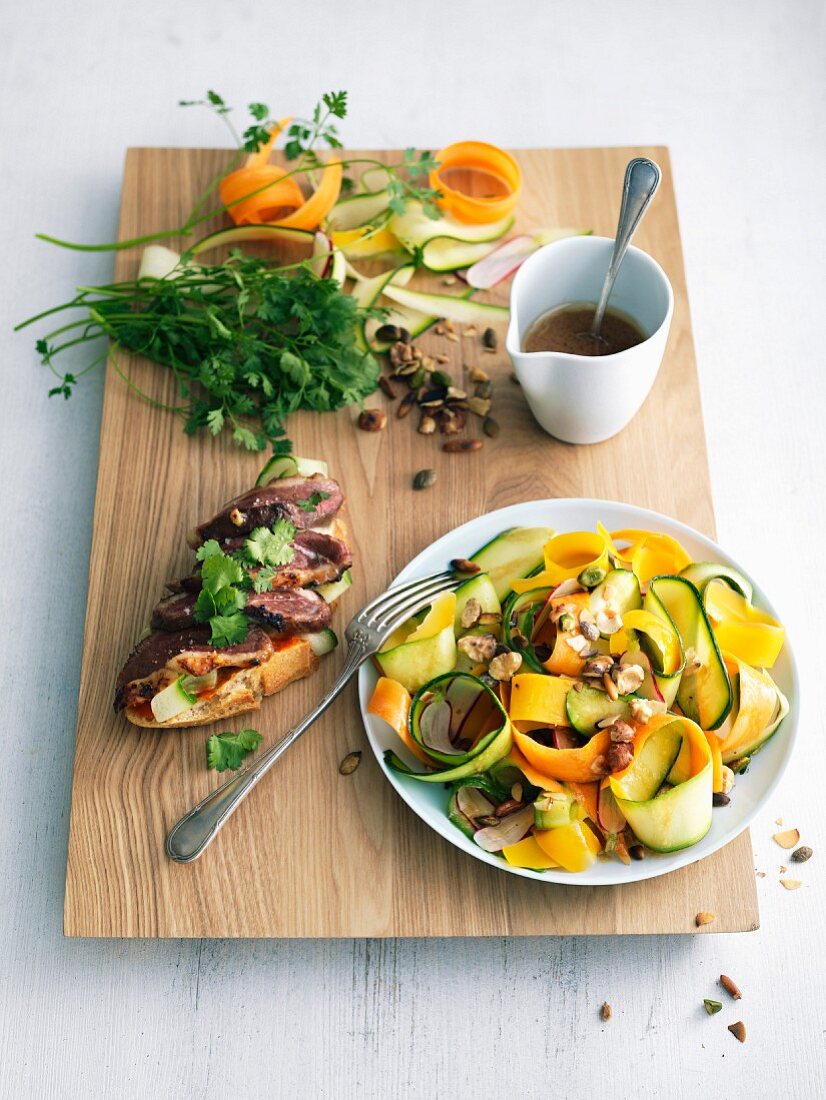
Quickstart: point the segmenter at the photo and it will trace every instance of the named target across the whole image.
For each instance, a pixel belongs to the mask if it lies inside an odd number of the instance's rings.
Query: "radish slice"
[[[318,231],[314,233],[312,257],[309,262],[309,266],[319,278],[326,278],[330,276],[332,270],[334,253],[332,241],[325,233]]]
[[[456,794],[456,800],[458,808],[465,816],[471,825],[475,827],[475,819],[492,814],[495,808],[493,803],[477,788],[470,786],[459,788]]]
[[[533,825],[534,817],[533,806],[529,806],[503,817],[499,825],[484,827],[476,832],[473,839],[483,850],[493,853],[519,841],[527,834]]]
[[[467,283],[477,289],[490,289],[507,278],[515,272],[528,256],[538,249],[539,245],[533,235],[521,235],[511,239],[471,266],[466,273]]]
[[[149,278],[160,280],[168,278],[179,268],[181,257],[177,252],[160,245],[150,245],[145,248],[142,255],[138,275],[138,280]]]
[[[607,833],[619,834],[626,827],[626,820],[619,808],[612,790],[607,785],[600,788],[598,799],[598,825]]]
[[[470,267],[466,274],[467,283],[477,289],[489,289],[511,276],[532,253],[542,246],[567,237],[590,234],[593,230],[577,229],[548,229],[512,238]]]
[[[450,738],[453,711],[450,703],[443,697],[436,697],[425,708],[422,713],[419,726],[421,741],[426,747],[442,753],[460,755],[463,751],[455,747]]]

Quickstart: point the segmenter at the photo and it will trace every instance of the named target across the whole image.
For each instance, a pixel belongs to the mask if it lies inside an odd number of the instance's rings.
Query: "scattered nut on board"
[[[730,977],[724,974],[721,974],[719,980],[721,985],[730,995],[733,999],[737,1000],[742,998],[742,994],[739,988]]]
[[[358,768],[362,755],[361,751],[355,751],[347,754],[342,760],[339,766],[339,772],[343,775],[350,775]]]
[[[728,1026],[728,1029],[740,1043],[745,1043],[746,1039],[746,1030],[745,1025],[742,1021],[738,1021]]]
[[[612,1007],[608,1002],[604,1002],[600,1009],[600,1016],[603,1021],[607,1021],[611,1019],[612,1015]]]
[[[796,863],[803,863],[810,859],[813,854],[812,848],[807,846],[801,846],[792,853],[791,860]]]
[[[800,834],[798,829],[794,828],[773,834],[773,840],[780,846],[785,849],[790,849],[794,848],[799,844],[800,838]]]
[[[783,878],[779,880],[783,887],[788,890],[797,890],[801,885],[801,881],[787,878]]]
[[[698,927],[712,923],[716,918],[716,914],[709,911],[701,911],[696,914],[695,922]]]
[[[722,1002],[707,998],[705,998],[703,1003],[707,1014],[712,1015],[721,1011],[723,1007]]]

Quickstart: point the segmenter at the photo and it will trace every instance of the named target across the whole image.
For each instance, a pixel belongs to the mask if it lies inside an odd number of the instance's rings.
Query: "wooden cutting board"
[[[163,856],[164,835],[179,817],[221,780],[205,768],[205,728],[169,733],[140,732],[111,711],[114,679],[168,580],[192,562],[184,540],[186,529],[253,482],[262,460],[222,441],[184,436],[178,419],[139,400],[110,367],[106,381],[81,682],[65,904],[65,933],[70,936],[283,937],[681,933],[693,931],[699,909],[717,913],[713,931],[743,931],[759,926],[749,833],[702,862],[658,879],[616,887],[588,888],[540,883],[500,872],[462,854],[426,827],[395,794],[371,755],[360,720],[354,685],[253,792],[202,858],[191,866],[174,865]],[[448,355],[457,378],[464,364],[480,363],[494,377],[494,413],[503,430],[476,455],[444,455],[437,440],[417,435],[412,418],[372,435],[353,428],[354,412],[296,415],[288,425],[298,453],[325,458],[348,496],[355,558],[354,585],[339,607],[340,626],[414,555],[453,526],[498,507],[536,497],[600,496],[658,509],[713,535],[714,521],[680,240],[668,152],[664,147],[518,151],[525,179],[520,226],[581,226],[612,236],[625,164],[633,155],[651,155],[663,168],[663,185],[636,239],[666,270],[675,291],[675,312],[666,358],[652,393],[633,423],[614,439],[598,446],[574,447],[549,439],[532,420],[504,353],[482,354],[478,335],[453,342],[432,333],[419,344]],[[120,225],[121,240],[182,223],[196,195],[226,162],[226,154],[215,150],[133,149],[127,153]],[[308,710],[343,659],[339,650],[311,680],[293,685],[246,721],[271,739]],[[134,381],[157,399],[175,400],[170,372],[136,360],[125,364]],[[424,494],[411,492],[411,475],[425,466],[438,470],[438,486]],[[139,257],[134,249],[117,254],[115,278],[133,278]],[[339,760],[354,748],[365,751],[360,768],[348,778],[338,774]],[[491,300],[507,301],[507,284]],[[389,406],[380,392],[369,404]]]

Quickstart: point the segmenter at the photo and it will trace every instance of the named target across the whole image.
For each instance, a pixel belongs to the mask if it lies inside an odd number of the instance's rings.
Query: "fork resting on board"
[[[440,593],[456,587],[462,580],[451,571],[447,570],[393,587],[366,605],[348,624],[345,634],[348,644],[347,656],[342,670],[329,690],[309,713],[249,765],[203,799],[172,828],[166,839],[166,852],[170,859],[183,863],[191,862],[199,857],[244,798],[288,748],[324,713],[365,660],[377,652],[384,641],[396,628]]]

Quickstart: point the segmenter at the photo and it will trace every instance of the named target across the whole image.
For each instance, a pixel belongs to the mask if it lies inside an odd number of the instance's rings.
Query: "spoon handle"
[[[630,242],[649,203],[658,188],[661,178],[660,167],[648,158],[640,157],[631,160],[626,168],[621,205],[612,258],[590,330],[592,335],[599,336],[605,312],[616,277]]]

